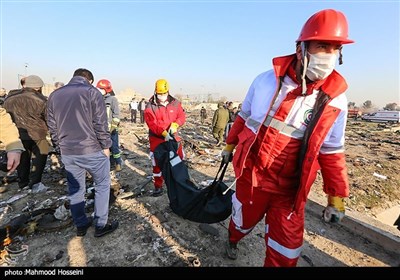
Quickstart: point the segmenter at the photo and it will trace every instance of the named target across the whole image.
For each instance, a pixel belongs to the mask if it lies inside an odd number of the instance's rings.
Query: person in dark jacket
[[[108,128],[111,134],[112,145],[110,151],[111,149],[111,156],[110,158],[112,166],[115,164],[115,171],[119,173],[122,169],[122,164],[121,153],[119,147],[119,131],[118,133],[120,122],[120,112],[118,99],[116,97],[111,84],[109,80],[103,79],[98,81],[97,87],[104,97],[104,99],[106,106],[106,110],[108,118]]]
[[[95,210],[94,217],[95,231],[94,236],[99,237],[112,232],[118,227],[118,221],[108,222],[109,203],[111,179],[110,174],[109,148],[112,144],[108,127],[106,108],[102,94],[92,84],[94,79],[92,73],[86,69],[79,68],[74,72],[73,77],[68,84],[54,91],[50,96],[48,102],[48,125],[54,148],[60,151],[67,175],[67,179],[69,191],[70,208],[74,222],[77,228],[77,236],[84,236],[88,228],[92,225],[92,221],[86,217],[84,197],[86,190],[85,180],[87,171],[92,177],[95,184]]]
[[[6,90],[5,88],[1,88],[0,93],[0,107],[2,107],[7,96]]]
[[[226,126],[224,134],[224,139],[226,139],[233,124],[236,117],[236,113],[237,109],[236,107],[233,107],[233,102],[228,102],[228,106],[227,109],[229,113],[229,120]]]
[[[35,75],[31,75],[25,78],[24,88],[17,90],[6,98],[3,105],[6,110],[11,116],[18,129],[25,151],[21,155],[20,165],[17,167],[19,184],[20,189],[26,187],[37,189],[43,189],[42,176],[46,163],[49,150],[49,145],[46,137],[48,131],[46,121],[46,105],[47,99],[42,93],[42,88],[44,84],[41,78]]]
[[[142,99],[139,103],[138,105],[138,109],[140,117],[140,123],[144,123],[144,113],[147,103],[145,99],[143,97]]]
[[[207,112],[205,108],[204,107],[203,105],[200,111],[201,124],[205,124],[204,123],[207,117]]]

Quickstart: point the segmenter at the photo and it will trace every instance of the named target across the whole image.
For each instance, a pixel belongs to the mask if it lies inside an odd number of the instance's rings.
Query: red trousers
[[[152,162],[153,170],[153,182],[156,189],[162,188],[162,187],[164,180],[162,176],[162,172],[156,161],[154,157],[153,151],[150,152],[150,157]],[[183,149],[181,144],[179,142],[177,153],[181,159],[184,159],[184,154]]]
[[[265,238],[266,250],[264,266],[280,266],[291,267],[296,266],[300,254],[303,241],[304,221],[304,209],[299,213],[292,212],[295,195],[286,195],[271,193],[267,189],[258,187],[251,188],[251,175],[247,174],[243,174],[237,181],[236,192],[232,198],[233,205],[233,209],[229,227],[229,238],[230,242],[237,243],[255,227],[261,219],[265,218]]]

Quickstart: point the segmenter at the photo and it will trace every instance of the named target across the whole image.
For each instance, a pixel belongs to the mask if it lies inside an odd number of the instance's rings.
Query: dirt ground
[[[148,156],[147,129],[145,125],[130,123],[125,105],[121,104],[124,119],[121,125],[120,140],[124,163],[123,170],[117,175],[112,172],[113,188],[117,197],[110,207],[110,219],[118,219],[121,225],[115,232],[100,238],[93,237],[94,229],[90,228],[85,237],[78,237],[70,218],[65,221],[54,220],[54,216],[48,213],[28,212],[37,209],[54,209],[65,203],[67,188],[55,154],[51,156],[42,181],[49,189],[44,192],[34,194],[25,190],[19,191],[17,184],[11,177],[0,195],[0,221],[3,239],[5,226],[18,217],[24,218],[18,232],[9,231],[12,241],[8,251],[3,250],[1,261],[3,267],[171,267],[231,267],[235,266],[258,267],[263,265],[265,250],[263,235],[264,225],[261,221],[254,230],[239,243],[239,258],[233,262],[224,255],[224,246],[227,239],[228,220],[210,225],[201,225],[181,218],[171,211],[166,191],[161,197],[151,197],[153,186],[149,179],[152,173],[151,164]],[[350,120],[348,124],[346,150],[351,189],[351,195],[347,201],[346,213],[355,212],[363,216],[375,219],[383,211],[400,205],[399,171],[400,153],[399,131],[396,127]],[[357,235],[340,225],[327,224],[321,220],[321,216],[307,211],[304,245],[298,267],[336,267],[349,266],[398,267],[400,263],[400,250],[387,251],[374,242]],[[187,111],[187,123],[182,129],[188,166],[193,180],[200,185],[213,178],[218,170],[221,147],[215,147],[210,128],[211,116],[204,126],[200,124],[198,110]],[[325,202],[320,175],[312,188],[310,197]],[[234,181],[231,164],[224,179],[228,185]],[[88,199],[88,212],[92,209]]]

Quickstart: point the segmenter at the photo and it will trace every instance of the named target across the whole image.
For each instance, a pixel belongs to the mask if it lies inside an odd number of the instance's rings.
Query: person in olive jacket
[[[217,142],[216,146],[220,146],[220,145],[224,140],[224,134],[226,126],[229,120],[229,113],[228,109],[225,108],[223,102],[219,102],[221,103],[218,103],[218,108],[214,113],[212,123],[212,130],[213,136],[217,141]]]

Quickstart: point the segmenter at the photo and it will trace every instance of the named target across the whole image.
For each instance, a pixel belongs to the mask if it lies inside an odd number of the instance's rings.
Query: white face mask
[[[338,57],[338,53],[336,52],[332,54],[319,53],[317,54],[310,54],[309,52],[309,60],[310,60],[306,71],[306,75],[310,80],[315,81],[324,79],[330,75],[334,69]]]
[[[168,94],[165,94],[161,95],[157,95],[158,100],[161,102],[165,102],[167,100],[168,96]]]

